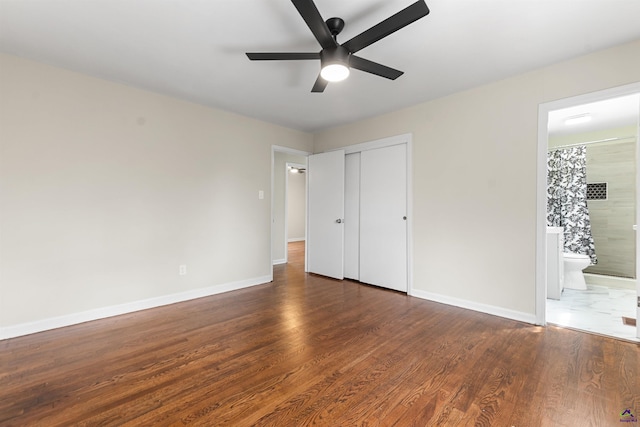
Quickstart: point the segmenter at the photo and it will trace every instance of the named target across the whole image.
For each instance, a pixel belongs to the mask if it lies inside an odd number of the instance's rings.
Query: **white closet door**
[[[636,229],[635,237],[636,239],[636,300],[636,337],[640,340],[640,230],[636,230],[640,224],[640,174],[636,172],[636,219],[634,229]],[[636,163],[640,157],[640,121],[638,121],[636,128]],[[640,105],[640,99],[638,101]]]
[[[407,292],[407,185],[406,144],[370,150],[361,152],[360,209],[360,281],[400,291]]]
[[[344,213],[345,152],[341,150],[308,156],[308,211],[307,260],[307,268],[309,272],[339,279],[343,279],[344,260],[344,229],[343,225]]]
[[[359,234],[360,200],[360,152],[357,153],[347,154],[345,158],[345,198],[344,247],[344,277],[350,279],[359,280],[359,254],[360,238]]]

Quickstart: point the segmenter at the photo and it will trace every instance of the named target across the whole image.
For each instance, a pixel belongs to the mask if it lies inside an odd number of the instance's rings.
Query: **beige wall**
[[[1,54],[0,59],[0,328],[215,285],[270,275],[270,146],[276,145],[318,151],[405,133],[413,133],[413,285],[423,295],[438,295],[526,314],[534,314],[537,110],[540,103],[640,81],[640,40],[395,112],[312,135]],[[188,265],[188,276],[177,276],[179,264]],[[257,190],[265,190],[265,200],[258,200]]]
[[[218,285],[264,278],[271,274],[270,249],[270,221],[271,145],[279,145],[307,151],[312,149],[312,135],[14,57],[0,54],[0,328]],[[187,276],[178,276],[178,265],[187,264]],[[258,200],[259,189],[265,192],[264,200]]]
[[[533,316],[535,312],[536,180],[538,106],[542,103],[640,81],[640,40],[577,58],[521,75],[388,114],[318,133],[315,137],[314,150],[319,152],[338,147],[405,133],[413,134],[413,285],[416,294],[471,302],[476,305],[493,307]]]

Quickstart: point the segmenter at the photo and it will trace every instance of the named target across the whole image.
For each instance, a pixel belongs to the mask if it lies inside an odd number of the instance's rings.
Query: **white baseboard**
[[[277,265],[284,264],[287,262],[286,259],[280,259],[276,260],[273,260],[272,263],[273,265]]]
[[[410,295],[419,298],[458,307],[496,316],[532,324],[537,324],[535,314],[522,312],[517,311],[471,301],[433,293],[415,289],[412,289]]]
[[[587,284],[594,285],[610,287],[611,288],[636,290],[636,279],[626,278],[611,276],[589,273],[584,273],[584,277]]]
[[[271,282],[273,278],[269,275],[225,284],[218,285],[142,300],[75,313],[36,321],[4,327],[0,327],[0,340],[26,335],[86,322],[129,313],[213,295]]]
[[[302,237],[300,238],[289,238],[288,240],[289,244],[291,242],[298,242],[307,240],[304,238],[306,237]]]

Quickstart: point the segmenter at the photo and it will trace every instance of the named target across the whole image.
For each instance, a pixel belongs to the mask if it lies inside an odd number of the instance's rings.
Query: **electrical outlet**
[[[187,266],[185,265],[180,265],[179,268],[179,275],[186,275],[187,273]]]

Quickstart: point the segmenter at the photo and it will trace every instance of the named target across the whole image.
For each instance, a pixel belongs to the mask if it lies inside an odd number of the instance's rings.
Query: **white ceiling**
[[[638,122],[640,115],[640,94],[634,94],[562,109],[549,112],[548,131],[550,136],[561,136],[616,128],[628,126],[638,126]],[[566,124],[565,121],[570,118],[584,115],[590,115],[591,121],[579,124]],[[630,136],[635,135],[635,132]]]
[[[33,59],[114,81],[150,90],[305,131],[315,131],[406,107],[563,60],[640,38],[640,0],[426,0],[432,14],[358,52],[360,56],[406,72],[398,80],[392,81],[355,70],[346,82],[330,84],[323,94],[309,93],[319,71],[319,61],[250,62],[243,53],[249,51],[319,51],[320,47],[291,2],[283,0],[0,0],[0,51]],[[315,0],[324,19],[337,15],[347,22],[339,41],[343,42],[411,4],[415,0]]]

